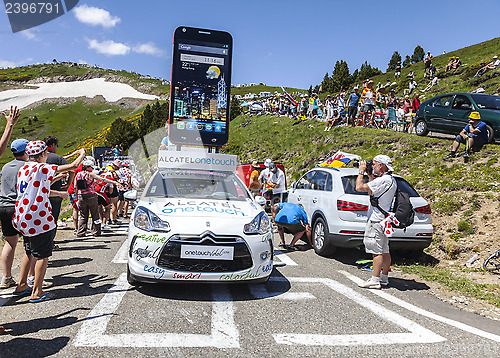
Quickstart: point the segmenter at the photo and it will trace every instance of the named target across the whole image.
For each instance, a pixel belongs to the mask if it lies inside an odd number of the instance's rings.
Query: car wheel
[[[315,220],[312,233],[312,240],[313,246],[315,251],[318,255],[327,257],[333,255],[335,252],[336,248],[331,242],[328,237],[329,230],[325,221],[323,218],[320,217]]]
[[[486,125],[488,137],[488,143],[493,143],[494,141],[494,133],[493,129],[490,125]]]
[[[426,136],[429,132],[429,130],[426,122],[422,119],[418,119],[415,124],[415,131],[417,135],[422,136]]]
[[[135,280],[130,271],[127,264],[127,280],[130,285],[135,286],[136,286],[140,285],[140,282],[136,280]]]

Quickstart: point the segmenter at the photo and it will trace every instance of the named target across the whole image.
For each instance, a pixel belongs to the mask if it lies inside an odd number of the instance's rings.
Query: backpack
[[[396,219],[399,221],[399,225],[394,225],[395,228],[404,229],[413,224],[414,220],[414,211],[408,193],[404,192],[399,188],[399,184],[397,184],[394,203],[391,211],[395,214]],[[378,209],[384,216],[390,215],[378,205],[378,199],[388,191],[390,187],[378,197],[370,197],[370,201],[372,205]]]
[[[410,226],[414,221],[414,211],[408,193],[401,191],[398,186],[396,191],[394,205],[392,210],[395,214],[395,218],[396,217],[400,224],[394,227],[402,229],[406,229],[406,227]]]

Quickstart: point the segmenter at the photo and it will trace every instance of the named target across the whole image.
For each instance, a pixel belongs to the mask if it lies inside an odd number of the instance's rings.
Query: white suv
[[[308,215],[312,229],[312,239],[314,247],[316,253],[323,256],[331,256],[335,251],[336,247],[357,247],[362,245],[369,201],[369,195],[365,192],[359,192],[355,190],[356,180],[359,170],[355,168],[333,168],[317,167],[308,172],[294,184],[289,192],[288,202],[302,204]],[[415,211],[414,223],[406,229],[396,229],[394,236],[389,239],[391,249],[420,251],[431,244],[433,229],[431,221],[431,209],[429,203],[417,193],[413,187],[400,176],[394,175],[399,189],[409,194],[412,205]],[[364,181],[369,180],[366,175]]]

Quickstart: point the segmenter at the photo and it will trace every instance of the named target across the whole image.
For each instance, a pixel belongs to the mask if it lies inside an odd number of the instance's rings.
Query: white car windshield
[[[152,178],[144,193],[144,197],[187,198],[210,199],[230,200],[243,201],[249,198],[248,192],[241,181],[233,173],[190,170],[166,169],[160,169]]]

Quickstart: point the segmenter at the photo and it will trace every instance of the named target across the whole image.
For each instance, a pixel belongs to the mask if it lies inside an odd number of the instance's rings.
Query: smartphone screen
[[[186,27],[178,27],[174,34],[174,43],[172,73],[170,96],[169,139],[176,144],[186,144],[210,146],[222,146],[227,143],[229,131],[229,119],[231,76],[232,36],[226,32]]]

